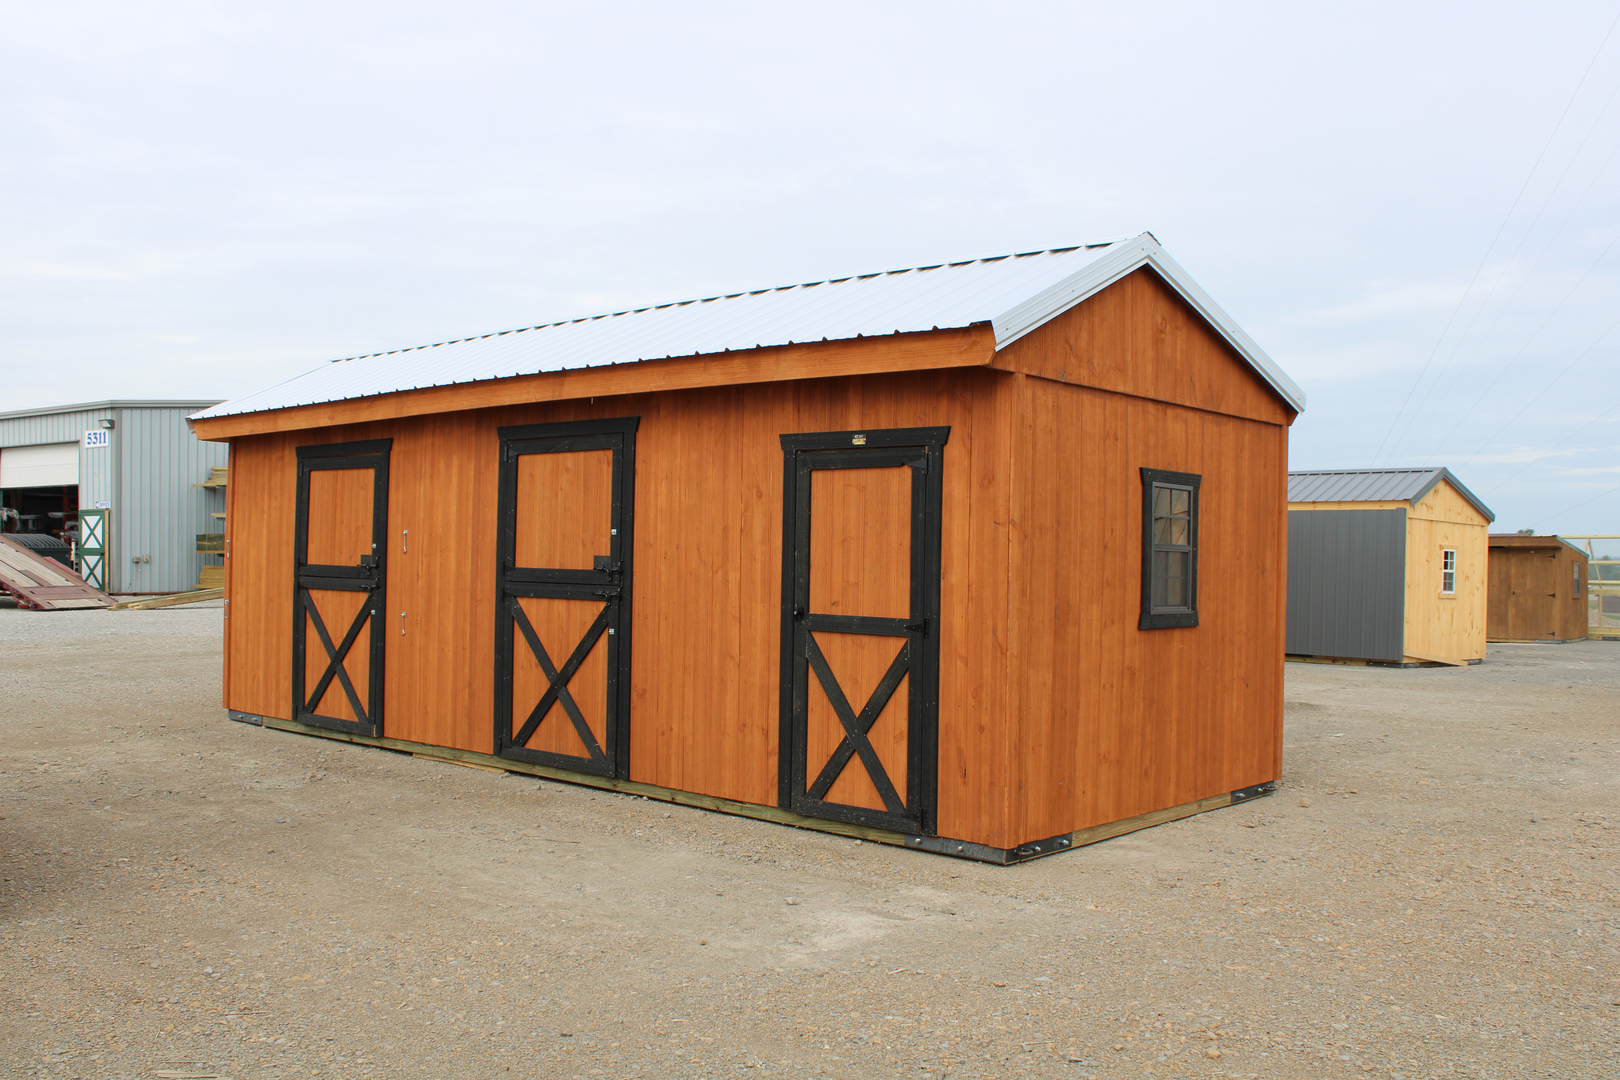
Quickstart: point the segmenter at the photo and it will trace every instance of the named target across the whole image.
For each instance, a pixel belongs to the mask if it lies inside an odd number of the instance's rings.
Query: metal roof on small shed
[[[1495,514],[1445,467],[1352,470],[1290,471],[1288,482],[1288,502],[1369,502],[1400,501],[1417,502],[1442,480],[1447,482],[1490,521],[1495,521]]]
[[[998,350],[1142,266],[1150,267],[1196,309],[1296,412],[1304,410],[1305,394],[1166,253],[1149,233],[1131,239],[847,277],[672,303],[333,361],[296,378],[197,413],[195,419],[259,412],[524,375],[756,349],[764,347],[958,328],[990,323]]]

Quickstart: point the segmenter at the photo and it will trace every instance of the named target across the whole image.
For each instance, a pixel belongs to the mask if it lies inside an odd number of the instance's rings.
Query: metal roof
[[[1500,534],[1488,534],[1488,545],[1494,547],[1538,550],[1555,549],[1560,546],[1567,547],[1584,558],[1591,558],[1588,552],[1576,544],[1556,534],[1522,534],[1518,533]]]
[[[99,410],[154,408],[158,409],[181,408],[193,409],[221,404],[218,398],[167,400],[110,400],[54,406],[4,412],[0,412],[0,420]]]
[[[1490,521],[1495,521],[1495,514],[1445,467],[1332,470],[1290,472],[1288,482],[1288,502],[1352,502],[1405,501],[1416,503],[1442,480],[1446,481]]]
[[[991,324],[998,350],[1135,270],[1150,266],[1217,330],[1296,411],[1304,410],[1305,394],[1183,271],[1148,232],[1131,239],[853,276],[658,305],[329,362],[299,377],[197,413],[197,419],[271,410],[522,375],[829,340],[841,340]]]

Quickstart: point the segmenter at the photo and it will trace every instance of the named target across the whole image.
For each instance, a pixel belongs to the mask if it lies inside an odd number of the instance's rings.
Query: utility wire
[[[1459,370],[1453,382],[1454,388],[1461,374],[1479,353],[1486,341],[1490,340],[1506,311],[1510,309],[1523,287],[1535,274],[1555,243],[1608,167],[1620,153],[1620,143],[1594,174],[1587,187],[1576,200],[1562,222],[1547,243],[1531,268],[1515,287],[1513,292],[1498,312],[1489,329]],[[1458,417],[1453,426],[1425,459],[1432,462],[1449,439],[1472,413],[1471,409]],[[1620,84],[1617,84],[1617,93],[1620,93]]]
[[[1537,395],[1526,402],[1520,410],[1513,413],[1513,417],[1500,427],[1494,435],[1485,440],[1481,447],[1468,455],[1468,460],[1463,461],[1463,465],[1468,465],[1482,453],[1486,452],[1486,448],[1512,426],[1514,421],[1524,415],[1531,405],[1540,401],[1544,393],[1558,385],[1558,381],[1575,369],[1575,365],[1586,359],[1586,353],[1597,348],[1597,344],[1614,333],[1615,327],[1620,327],[1620,318],[1609,324],[1609,328],[1597,336],[1597,342],[1593,342],[1581,351],[1581,355],[1571,360],[1567,367],[1554,376],[1549,384],[1545,385]]]
[[[1463,464],[1468,465],[1487,448],[1537,401],[1564,377],[1613,330],[1620,326],[1620,320],[1617,320],[1573,360],[1539,392],[1522,406],[1520,410],[1470,456]]]
[[[1616,25],[1620,25],[1620,14],[1617,14],[1593,56],[1532,167],[1475,271],[1418,375],[1368,466],[1375,463],[1433,360],[1496,245],[1562,125]]]
[[[1519,469],[1483,493],[1487,496],[1509,483],[1519,475],[1552,454],[1574,438],[1618,408],[1620,408],[1620,400],[1612,405],[1535,458],[1525,464]]]
[[[1533,524],[1530,528],[1536,528],[1547,522],[1555,519],[1575,510],[1614,494],[1620,491],[1620,485],[1568,508],[1564,510],[1548,516]]]
[[[1512,252],[1505,261],[1483,302],[1475,310],[1436,376],[1411,416],[1401,439],[1397,440],[1397,446],[1409,448],[1422,430],[1417,421],[1429,399],[1439,387],[1479,318],[1489,306],[1498,288],[1559,190],[1593,134],[1620,92],[1620,81],[1615,87],[1569,159]],[[1492,332],[1541,262],[1573,215],[1573,207],[1528,273],[1521,278],[1506,302],[1498,311],[1491,325]],[[1452,384],[1454,386],[1490,335],[1489,330],[1459,367]],[[1612,152],[1574,204],[1579,206],[1613,158]],[[1620,152],[1619,144],[1614,152]]]
[[[1615,237],[1592,264],[1591,263],[1581,276],[1514,355],[1507,362],[1466,411],[1461,415],[1440,443],[1441,448],[1452,437],[1467,417],[1473,414],[1495,387],[1568,301],[1591,273],[1620,239],[1620,232]],[[1577,361],[1615,328],[1612,326],[1577,357]],[[1486,447],[1482,446],[1467,460],[1471,461]],[[1498,431],[1485,445],[1494,440],[1502,431]],[[1542,393],[1552,385],[1548,384]]]

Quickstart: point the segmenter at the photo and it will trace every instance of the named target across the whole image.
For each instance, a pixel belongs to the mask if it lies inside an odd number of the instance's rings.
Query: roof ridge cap
[[[673,307],[678,307],[763,294],[900,274],[966,266],[1045,254],[1063,254],[1074,251],[1108,247],[1135,238],[1125,237],[1035,250],[951,261],[943,261],[908,267],[854,274],[786,285],[741,290],[737,292],[641,305],[637,307],[470,335],[431,343],[334,358],[326,362],[335,364],[424,350],[497,336],[541,330],[582,322],[593,321]]]

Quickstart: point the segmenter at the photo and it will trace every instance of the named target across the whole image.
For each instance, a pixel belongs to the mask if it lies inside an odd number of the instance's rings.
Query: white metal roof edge
[[[1142,234],[1062,281],[991,320],[998,351],[1144,265],[1151,268],[1228,341],[1298,414],[1304,411],[1307,395],[1177,263],[1149,233]]]

